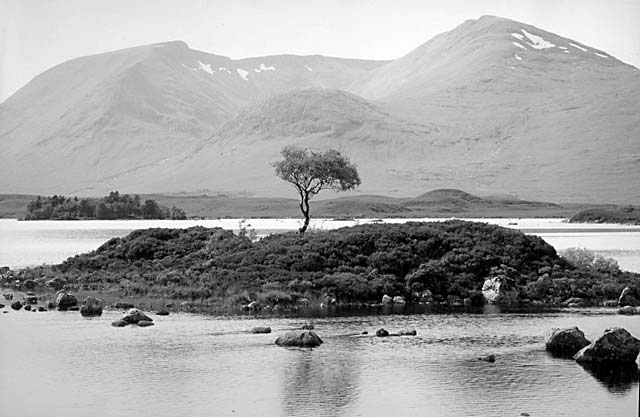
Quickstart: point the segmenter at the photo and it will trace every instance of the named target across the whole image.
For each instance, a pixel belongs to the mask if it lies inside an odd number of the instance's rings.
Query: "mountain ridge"
[[[588,45],[509,19],[484,16],[435,37],[404,56],[392,61],[357,60],[310,55],[281,55],[235,59],[191,49],[182,41],[166,42],[78,58],[49,69],[0,104],[0,191],[13,192],[101,194],[111,189],[137,193],[187,191],[206,188],[217,192],[244,192],[258,196],[285,196],[291,191],[272,174],[271,164],[283,146],[293,143],[320,149],[332,146],[350,157],[360,168],[363,185],[356,193],[410,196],[420,189],[464,187],[481,194],[510,194],[533,200],[580,201],[640,203],[640,144],[640,70]]]

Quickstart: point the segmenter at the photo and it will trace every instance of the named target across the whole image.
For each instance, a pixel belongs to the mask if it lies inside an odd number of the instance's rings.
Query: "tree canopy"
[[[281,154],[283,159],[274,163],[275,171],[280,178],[292,184],[298,192],[300,199],[300,207],[305,219],[304,223],[299,232],[304,233],[308,227],[310,218],[309,200],[321,191],[327,189],[337,191],[346,191],[354,188],[361,184],[360,178],[355,165],[346,157],[342,156],[337,150],[332,149],[322,152],[318,152],[293,145],[282,148]]]

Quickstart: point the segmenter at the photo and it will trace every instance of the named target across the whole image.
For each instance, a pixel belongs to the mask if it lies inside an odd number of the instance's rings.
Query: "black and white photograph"
[[[640,0],[0,0],[0,416],[195,417],[640,417]]]

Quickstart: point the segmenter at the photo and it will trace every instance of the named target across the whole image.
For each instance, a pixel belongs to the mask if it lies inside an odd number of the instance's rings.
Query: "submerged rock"
[[[266,334],[271,333],[271,328],[266,326],[260,326],[252,328],[250,332],[254,334]]]
[[[73,295],[69,293],[63,291],[59,291],[55,302],[56,308],[60,311],[66,311],[73,307],[77,306],[77,298]]]
[[[125,312],[123,318],[121,319],[131,324],[139,324],[140,321],[148,321],[152,322],[153,319],[146,315],[140,310],[136,308],[132,308]]]
[[[119,319],[112,322],[111,325],[115,327],[124,327],[129,325],[132,324],[122,319]]]
[[[640,314],[640,307],[635,307],[628,305],[627,306],[621,307],[617,310],[618,314],[627,315],[635,315]]]
[[[585,337],[583,332],[576,326],[568,328],[552,328],[545,336],[545,342],[546,350],[558,355],[569,357],[573,356],[581,349],[590,343]]]
[[[582,363],[614,364],[617,363],[634,363],[640,352],[640,340],[634,337],[626,330],[622,328],[608,328],[601,337],[579,351],[574,357],[577,362]]]
[[[404,330],[400,330],[398,334],[401,336],[415,336],[417,335],[417,331],[414,329],[402,329]]]
[[[496,361],[496,357],[494,354],[490,354],[490,355],[483,356],[481,357],[477,357],[477,360],[482,361],[488,362],[492,363]]]
[[[102,301],[99,299],[91,296],[87,296],[83,301],[80,310],[81,315],[87,317],[95,316],[99,316],[103,313],[103,308]]]
[[[321,339],[315,332],[311,331],[289,331],[282,335],[281,335],[276,339],[275,344],[280,346],[291,347],[314,347],[318,346],[324,342]]]

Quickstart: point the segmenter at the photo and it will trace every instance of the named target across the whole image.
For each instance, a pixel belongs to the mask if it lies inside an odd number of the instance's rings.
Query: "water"
[[[112,237],[121,237],[136,229],[154,227],[182,228],[198,225],[237,230],[241,224],[241,219],[199,220],[173,221],[167,220],[67,221],[38,221],[22,222],[12,219],[0,219],[0,266],[8,266],[16,268],[61,262],[68,257],[95,249]],[[558,250],[574,247],[580,247],[592,250],[599,254],[616,259],[622,269],[640,272],[640,226],[607,225],[597,224],[573,224],[565,223],[560,219],[472,219],[521,230],[526,233],[539,235]],[[255,230],[258,235],[295,230],[301,225],[299,219],[251,219],[242,223],[245,227]],[[374,220],[337,221],[321,219],[312,220],[311,228],[328,229],[369,222]],[[441,219],[385,219],[384,222],[393,223],[411,220],[443,220]]]
[[[640,337],[640,321],[637,317],[619,316],[607,310],[591,310],[581,314],[564,312],[552,314],[448,314],[329,317],[315,319],[316,330],[326,343],[314,350],[279,348],[273,343],[278,333],[301,326],[303,319],[279,318],[218,318],[179,313],[166,317],[154,316],[156,326],[148,328],[114,328],[109,325],[121,313],[108,310],[101,318],[85,319],[73,312],[34,313],[23,311],[0,314],[1,353],[0,358],[0,415],[68,416],[80,415],[121,416],[335,416],[520,416],[523,412],[535,416],[636,416],[638,387],[636,370],[615,380],[595,376],[571,360],[553,358],[544,351],[543,336],[548,328],[578,325],[591,340],[609,326],[621,326]],[[379,338],[371,336],[381,326],[391,331],[411,327],[417,329],[418,337]],[[270,325],[275,333],[254,335],[244,331],[258,325]],[[479,362],[476,357],[495,353],[496,363]],[[354,336],[365,329],[370,335]]]
[[[238,317],[224,318],[182,314],[154,318],[157,326],[149,328],[114,328],[109,325],[121,313],[107,310],[101,318],[85,319],[76,313],[11,311],[0,316],[0,416],[21,415],[71,416],[92,414],[102,416],[277,416],[520,416],[522,412],[533,416],[636,416],[638,387],[636,370],[611,375],[589,372],[571,360],[553,358],[544,351],[543,334],[550,328],[578,325],[592,340],[609,327],[621,326],[640,338],[640,320],[603,309],[581,310],[542,314],[433,314],[331,317],[315,318],[316,330],[326,342],[317,349],[282,349],[273,344],[278,333],[301,326],[303,319]],[[108,239],[143,227],[187,227],[197,224],[237,229],[240,220],[194,221],[137,221],[21,222],[0,219],[0,264],[14,267],[59,262],[72,255],[97,248]],[[582,246],[618,259],[623,267],[640,271],[640,228],[610,225],[569,225],[553,219],[493,220],[495,223],[539,234],[558,249]],[[262,234],[296,229],[298,220],[250,220],[244,224]],[[415,327],[419,336],[381,339],[371,336],[380,326],[392,331]],[[254,335],[245,331],[261,324],[273,327],[274,334]],[[319,220],[312,227],[329,228],[354,224]],[[477,361],[476,357],[496,354],[496,363]]]

